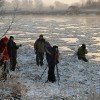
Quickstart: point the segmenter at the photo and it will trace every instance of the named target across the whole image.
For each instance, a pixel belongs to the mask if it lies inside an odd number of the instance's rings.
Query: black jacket
[[[9,40],[7,46],[9,57],[17,57],[17,49],[20,47],[18,46],[17,46],[15,42],[11,40]]]

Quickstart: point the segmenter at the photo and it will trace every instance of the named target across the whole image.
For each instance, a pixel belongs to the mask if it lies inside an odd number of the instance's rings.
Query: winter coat
[[[59,59],[58,61],[59,57],[59,51],[58,50],[55,52],[54,48],[50,46],[46,47],[46,57],[48,64],[49,65],[53,64],[54,65],[59,63]]]
[[[50,46],[47,46],[46,49],[46,57],[49,69],[48,72],[48,81],[53,82],[57,81],[56,80],[55,75],[55,68],[56,62],[55,58],[56,60],[54,48]]]
[[[15,42],[11,40],[9,40],[7,46],[9,57],[17,57],[17,49],[20,47],[18,46],[17,46]]]
[[[45,51],[45,39],[40,40],[42,39],[37,39],[35,43],[34,44],[34,50],[35,48],[36,52],[39,52],[44,53]]]
[[[54,52],[53,53],[53,48],[50,46],[51,47],[47,47],[46,50],[46,57],[48,65],[54,65],[55,61]]]
[[[87,50],[82,48],[83,47],[79,47],[78,50],[77,55],[80,56],[85,57],[85,54],[87,54]]]
[[[9,58],[7,48],[7,44],[5,43],[9,40],[7,39],[9,38],[5,37],[1,39],[0,42],[0,52],[1,56],[0,54],[0,60],[8,60]]]

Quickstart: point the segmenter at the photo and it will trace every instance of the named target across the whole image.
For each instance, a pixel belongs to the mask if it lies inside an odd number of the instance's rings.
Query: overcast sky
[[[53,4],[55,1],[59,1],[63,3],[70,4],[82,1],[80,0],[41,0],[45,3],[43,4],[49,5]],[[10,1],[12,0],[8,0],[6,1]],[[33,0],[33,1],[34,1],[35,0]]]

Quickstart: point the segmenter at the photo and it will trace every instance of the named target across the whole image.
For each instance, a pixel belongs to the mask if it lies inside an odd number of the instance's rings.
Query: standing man
[[[20,48],[18,47],[22,45],[17,46],[15,42],[14,41],[14,37],[12,36],[10,36],[7,46],[9,56],[10,60],[10,69],[11,71],[15,71],[15,69],[17,61],[16,62],[17,54],[17,49]]]
[[[85,54],[87,54],[88,53],[86,47],[85,43],[84,45],[83,43],[82,46],[78,48],[77,55],[79,60],[84,60],[82,61],[88,62],[88,61],[85,56]]]
[[[44,40],[42,33],[36,41],[35,40],[34,47],[36,55],[36,63],[39,67],[39,65],[42,66],[43,64],[44,55],[45,49],[45,38]]]

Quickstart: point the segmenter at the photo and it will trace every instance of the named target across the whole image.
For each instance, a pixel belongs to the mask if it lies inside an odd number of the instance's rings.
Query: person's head
[[[54,45],[53,48],[55,50],[59,49],[58,48],[58,46]]]
[[[12,36],[10,36],[10,40],[14,40],[14,37]]]
[[[43,35],[41,34],[39,37],[39,39],[43,39]]]
[[[6,44],[8,43],[8,36],[7,38],[6,36],[2,38],[3,43]]]
[[[82,44],[82,48],[85,49],[86,47],[86,45],[84,44]]]

